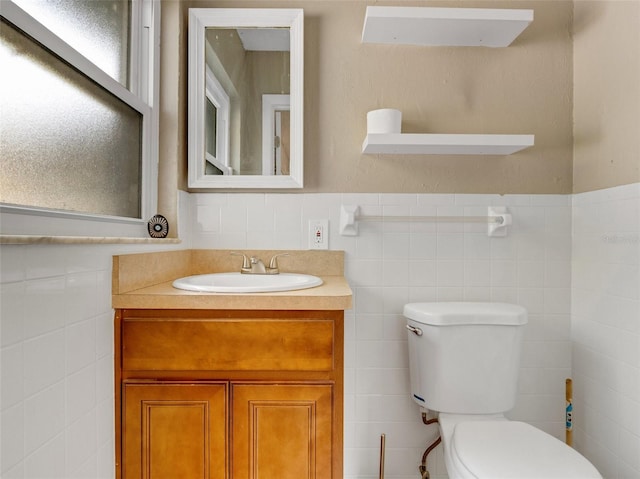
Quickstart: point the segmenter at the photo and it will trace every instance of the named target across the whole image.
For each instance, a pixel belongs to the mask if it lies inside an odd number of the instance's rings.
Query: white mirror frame
[[[303,188],[303,31],[304,17],[302,9],[249,9],[195,8],[189,10],[189,32],[188,145],[188,187],[193,188]],[[291,153],[290,176],[276,175],[204,175],[205,138],[205,28],[215,28],[258,27],[268,28],[279,27],[288,27],[290,31],[290,149]]]

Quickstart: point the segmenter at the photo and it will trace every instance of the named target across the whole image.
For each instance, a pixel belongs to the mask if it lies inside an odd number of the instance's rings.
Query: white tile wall
[[[638,478],[640,374],[638,339],[640,332],[638,272],[638,185],[574,196],[552,195],[276,194],[181,194],[183,248],[307,248],[307,220],[325,218],[330,219],[330,248],[346,250],[346,275],[354,291],[354,308],[346,313],[345,430],[345,479],[377,478],[380,433],[387,434],[387,479],[415,478],[420,457],[435,431],[421,424],[418,407],[409,399],[406,339],[401,312],[405,302],[429,300],[492,300],[522,303],[530,312],[523,357],[518,402],[510,417],[528,421],[562,438],[564,425],[564,380],[571,375],[571,340],[575,342],[573,353],[577,444],[609,478]],[[1,442],[0,476],[8,478],[62,477],[113,477],[112,313],[109,304],[111,255],[154,249],[149,247],[111,246],[32,246],[0,246]],[[488,238],[480,225],[412,223],[362,224],[358,237],[342,237],[337,232],[340,204],[359,204],[364,214],[435,215],[483,215],[487,205],[507,205],[515,223],[506,238]],[[433,477],[446,477],[440,447],[428,463]],[[572,214],[575,227],[571,243]]]
[[[2,477],[80,477],[113,477],[113,454],[99,472],[97,457],[99,447],[113,449],[113,428],[97,432],[97,409],[103,403],[113,408],[112,368],[113,346],[105,347],[104,343],[112,337],[112,315],[110,305],[110,255],[123,248],[100,246],[13,246],[3,245],[0,250],[2,262],[0,292],[1,310],[0,315],[2,391]],[[102,361],[109,362],[111,369],[96,369]],[[88,249],[92,249],[93,265],[86,262]]]
[[[511,417],[528,421],[559,437],[564,435],[564,381],[570,374],[571,200],[569,196],[491,195],[345,194],[194,194],[193,246],[197,248],[280,248],[307,249],[308,219],[326,219],[330,221],[329,247],[346,251],[346,275],[354,292],[354,308],[346,313],[345,382],[345,479],[378,478],[380,434],[386,433],[386,477],[390,479],[416,478],[422,453],[436,434],[435,428],[422,425],[418,408],[409,397],[407,338],[402,315],[403,304],[413,301],[448,300],[489,300],[517,302],[527,307],[531,315],[526,335],[519,398]],[[486,225],[434,223],[361,223],[358,237],[343,237],[338,234],[340,204],[358,204],[364,215],[461,216],[486,215],[488,205],[507,205],[513,215],[514,225],[506,238],[487,238]],[[432,477],[447,477],[439,447],[428,462]]]
[[[634,479],[640,477],[640,205],[640,183],[575,195],[573,201],[572,288],[572,323],[574,386],[575,445],[592,460],[606,478]]]
[[[1,416],[0,457],[0,478],[113,478],[114,472],[113,313],[111,307],[111,259],[114,254],[170,249],[170,246],[102,245],[1,245],[0,250],[0,412]],[[181,211],[185,219],[189,217],[187,195],[181,194]],[[186,240],[179,248],[189,247],[187,235]]]

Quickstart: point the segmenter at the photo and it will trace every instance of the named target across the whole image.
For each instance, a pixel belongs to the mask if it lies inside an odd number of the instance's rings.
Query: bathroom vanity
[[[275,478],[342,478],[343,463],[343,332],[344,310],[351,307],[351,291],[343,275],[343,252],[294,251],[280,262],[282,270],[314,274],[323,278],[323,285],[311,289],[269,293],[196,293],[173,288],[170,283],[180,277],[211,272],[239,270],[239,259],[222,250],[189,250],[172,252],[115,256],[113,274],[113,300],[115,323],[116,477],[123,478],[185,477],[214,479]],[[279,251],[255,251],[247,253],[266,259]]]

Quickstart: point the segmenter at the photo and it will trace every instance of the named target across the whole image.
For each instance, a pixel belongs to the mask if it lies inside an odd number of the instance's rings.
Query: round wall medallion
[[[148,229],[149,235],[153,238],[166,238],[169,230],[169,226],[168,222],[164,216],[160,215],[155,215],[148,223]]]

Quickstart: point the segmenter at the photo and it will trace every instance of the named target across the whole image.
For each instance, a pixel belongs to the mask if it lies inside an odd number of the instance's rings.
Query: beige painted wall
[[[571,1],[490,1],[385,1],[384,5],[510,8],[534,8],[534,21],[511,47],[498,49],[480,48],[440,48],[362,44],[360,38],[366,5],[376,2],[331,0],[296,2],[291,0],[181,1],[181,18],[175,18],[175,8],[163,10],[176,23],[186,31],[188,7],[276,7],[305,8],[305,192],[546,193],[570,193],[572,188],[572,44],[570,35],[573,7]],[[389,156],[363,155],[360,150],[366,131],[366,112],[385,107],[403,110],[403,132],[526,134],[535,134],[535,146],[515,155],[486,157],[456,156]],[[179,76],[179,91],[166,92],[164,100],[177,103],[179,128],[163,129],[163,134],[184,135],[186,131],[186,71],[187,37],[183,30],[180,34],[179,57],[167,59],[176,67],[171,74]],[[179,173],[179,188],[186,189],[186,147],[184,138],[179,138],[176,159],[166,158]],[[163,47],[176,41],[175,31],[170,31],[171,37],[163,32]]]
[[[577,193],[633,183],[640,181],[640,0],[622,1],[593,1],[577,0],[574,6],[574,157],[573,192]]]
[[[182,29],[179,21],[180,15],[180,5],[178,1],[162,1],[161,6],[161,42],[160,65],[160,128],[159,151],[158,180],[158,212],[166,217],[171,225],[178,225],[177,187],[186,182],[186,113],[186,95],[181,95],[185,83],[183,76],[187,71],[180,68],[180,53],[181,37],[186,33],[186,28]],[[170,228],[168,237],[177,238],[179,234],[175,227]]]

